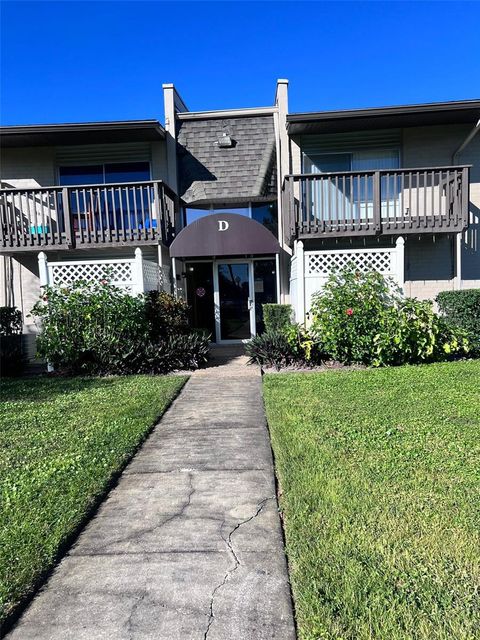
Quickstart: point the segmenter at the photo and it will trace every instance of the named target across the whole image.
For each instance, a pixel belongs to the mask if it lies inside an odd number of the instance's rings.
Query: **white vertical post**
[[[133,264],[133,280],[132,293],[137,295],[144,292],[143,262],[143,256],[141,248],[137,247],[135,250],[135,260]]]
[[[456,264],[455,266],[454,289],[459,291],[462,287],[462,243],[463,233],[461,232],[456,234],[455,239],[455,260]]]
[[[175,297],[178,298],[178,293],[176,275],[176,259],[172,257],[172,285],[173,289],[172,292]]]
[[[405,241],[402,236],[399,236],[396,241],[396,275],[398,284],[403,291],[404,287],[405,277],[404,268]]]
[[[305,312],[305,263],[304,246],[302,241],[297,241],[295,251],[297,258],[297,290],[296,313],[296,321],[304,325],[306,321]]]
[[[47,257],[44,252],[40,252],[38,255],[39,273],[40,287],[44,287],[49,284],[48,265]]]
[[[49,285],[48,261],[45,253],[41,251],[38,255],[39,273],[40,287],[42,288]],[[54,368],[52,364],[47,361],[47,372],[53,372]]]
[[[278,304],[281,303],[280,284],[280,256],[278,252],[275,256],[276,272],[276,284],[277,292],[276,301]]]

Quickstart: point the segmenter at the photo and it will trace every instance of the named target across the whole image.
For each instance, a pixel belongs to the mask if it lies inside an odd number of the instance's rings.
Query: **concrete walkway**
[[[293,640],[295,636],[286,566],[276,499],[271,454],[261,394],[261,379],[258,369],[246,366],[246,357],[218,351],[211,367],[195,373],[124,473],[119,482],[12,631],[8,640],[243,640],[258,639]]]

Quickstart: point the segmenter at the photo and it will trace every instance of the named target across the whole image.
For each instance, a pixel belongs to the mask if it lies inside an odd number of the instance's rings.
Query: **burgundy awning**
[[[252,219],[238,214],[228,213],[208,215],[193,222],[184,228],[170,245],[170,256],[179,258],[186,257],[204,257],[270,254],[276,254],[280,252],[280,247],[277,239],[266,227]]]

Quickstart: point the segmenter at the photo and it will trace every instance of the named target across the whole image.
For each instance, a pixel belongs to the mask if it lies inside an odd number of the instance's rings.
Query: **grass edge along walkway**
[[[480,553],[480,501],[479,497],[480,475],[480,360],[418,366],[347,372],[275,374],[264,376],[264,395],[278,478],[282,493],[280,502],[284,517],[287,552],[297,616],[300,640],[448,640],[472,640],[480,635]]]
[[[3,379],[0,392],[0,484],[2,493],[0,503],[0,621],[6,630],[93,513],[161,416],[182,389],[188,377],[174,376],[133,376],[113,378],[57,378]]]

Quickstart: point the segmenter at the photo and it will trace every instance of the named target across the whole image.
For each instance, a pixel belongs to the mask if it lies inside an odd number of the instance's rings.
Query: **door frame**
[[[213,259],[214,304],[214,313],[216,340],[216,344],[238,344],[247,343],[252,337],[256,335],[255,308],[254,279],[253,258],[225,259]],[[248,270],[249,290],[248,303],[249,307],[250,331],[250,338],[240,339],[221,339],[220,297],[218,271],[218,264],[247,264]]]
[[[213,273],[215,338],[216,344],[244,344],[249,342],[251,338],[232,340],[221,340],[219,287],[218,274],[218,264],[248,264],[249,271],[249,275],[250,325],[250,330],[252,338],[256,335],[255,298],[254,275],[254,261],[265,261],[275,259],[276,279],[276,301],[279,302],[280,298],[280,273],[279,254],[272,256],[258,256],[238,258],[224,258],[220,257],[212,258],[183,259],[184,264],[188,263],[208,263],[212,264]],[[185,281],[185,296],[188,297],[187,284]]]

